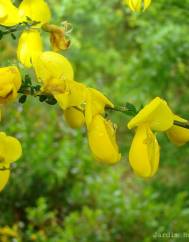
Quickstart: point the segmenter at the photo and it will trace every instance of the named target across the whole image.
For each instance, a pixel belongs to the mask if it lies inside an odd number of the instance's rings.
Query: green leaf
[[[3,31],[0,30],[0,41],[2,39],[4,35]]]
[[[39,98],[39,99],[40,102],[44,102],[47,98],[48,97],[44,95],[40,95]]]
[[[36,91],[39,91],[41,87],[40,85],[37,85],[32,88]]]
[[[11,34],[12,39],[16,40],[16,36],[12,33]]]
[[[32,84],[31,79],[31,77],[27,74],[26,74],[24,79],[25,83],[25,84],[30,86]]]
[[[19,99],[19,103],[24,104],[26,102],[27,98],[27,96],[26,95],[22,95]]]
[[[53,96],[49,96],[46,101],[46,103],[50,105],[54,105],[58,103],[57,102],[56,100]]]
[[[126,104],[126,108],[129,110],[125,112],[127,113],[127,114],[131,116],[135,116],[137,114],[137,110],[135,106],[132,104],[128,102]]]

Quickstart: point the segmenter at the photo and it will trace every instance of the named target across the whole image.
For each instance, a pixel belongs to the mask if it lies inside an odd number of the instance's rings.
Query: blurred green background
[[[30,241],[45,242],[118,242],[185,241],[189,240],[189,145],[178,148],[169,142],[165,134],[158,134],[158,139],[161,146],[161,157],[160,168],[157,175],[153,179],[146,180],[138,178],[132,171],[128,163],[128,152],[133,134],[127,130],[126,125],[129,119],[122,114],[110,114],[111,118],[118,124],[118,141],[123,157],[121,162],[113,167],[105,166],[97,163],[90,154],[85,129],[72,130],[65,124],[62,112],[58,107],[42,104],[30,97],[24,105],[16,103],[5,107],[1,129],[21,140],[23,147],[23,157],[13,167],[12,176],[6,188],[0,195],[0,241],[26,242]],[[73,64],[76,80],[101,90],[105,94],[115,103],[120,104],[130,102],[139,107],[156,96],[160,96],[166,99],[173,110],[178,114],[189,120],[189,0],[163,0],[153,1],[149,9],[143,13],[132,13],[121,0],[55,0],[49,0],[50,5],[53,12],[53,22],[58,24],[66,20],[73,24],[73,30],[71,35],[72,43],[71,48],[63,53]],[[1,59],[1,66],[16,63],[15,54],[17,42],[6,38],[0,43]],[[165,233],[178,233],[182,238],[167,238]],[[45,39],[46,49],[50,48],[46,34]],[[184,238],[183,233],[188,233],[188,238]]]

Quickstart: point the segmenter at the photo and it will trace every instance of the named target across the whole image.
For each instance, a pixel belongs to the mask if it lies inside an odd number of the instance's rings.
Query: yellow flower
[[[6,67],[0,68],[0,104],[3,104],[7,102],[12,101],[17,98],[17,92],[19,89],[21,85],[21,76],[19,70],[14,66],[8,66],[10,67]]]
[[[64,116],[66,121],[71,128],[78,128],[84,125],[85,121],[85,118],[83,112],[77,109],[78,108],[71,107],[67,109],[64,112]]]
[[[34,21],[40,22],[41,23],[37,26],[40,26],[50,21],[51,17],[51,13],[48,4],[43,0],[23,0],[18,8],[20,17],[22,21],[27,21],[27,17]]]
[[[158,168],[160,155],[159,146],[157,140],[155,136],[152,132],[148,125],[142,125],[137,128],[135,136],[133,140],[129,154],[129,161],[131,165],[131,166],[135,172],[137,174],[140,176],[145,178],[153,176],[156,172]]]
[[[93,88],[88,88],[87,95],[86,105],[85,110],[85,117],[87,126],[89,126],[93,118],[96,114],[104,114],[104,110],[106,106],[112,107],[114,106],[112,102],[100,92],[97,90]]]
[[[47,52],[42,52],[34,62],[34,68],[37,76],[39,80],[43,82],[44,85],[50,86],[52,82],[57,83],[56,85],[62,84],[63,81],[73,80],[74,79],[74,75],[72,66],[68,60],[63,56],[57,53],[50,51],[45,51]]]
[[[0,0],[0,24],[6,26],[10,26],[18,24],[20,21],[18,10],[14,5],[13,5],[11,0]]]
[[[21,21],[27,21],[28,16],[31,20],[35,21],[40,22],[39,24],[35,25],[35,29],[31,29],[22,33],[19,41],[17,53],[17,56],[20,62],[27,67],[31,67],[33,63],[35,58],[39,55],[43,48],[40,34],[36,28],[39,28],[50,20],[51,16],[50,10],[47,4],[44,0],[23,0],[20,5],[18,9]]]
[[[22,148],[20,143],[16,138],[9,136],[7,136],[4,132],[0,132],[0,191],[3,190],[3,189],[7,183],[10,175],[10,169],[9,171],[10,165],[10,163],[14,162],[19,159],[22,154]],[[4,169],[6,170],[3,170]]]
[[[17,52],[17,56],[21,63],[27,67],[31,67],[33,62],[34,62],[35,58],[37,58],[42,51],[43,48],[41,39],[40,34],[37,30],[31,29],[32,30],[25,31],[22,33],[19,39],[18,47]]]
[[[167,133],[168,137],[172,143],[173,143],[179,146],[182,145],[183,145],[189,141],[189,129],[184,128],[174,125],[167,131]],[[174,120],[177,121],[184,122],[188,122],[188,121],[176,115],[174,115]]]
[[[165,101],[158,97],[157,97],[154,99],[139,112],[128,124],[128,128],[131,129],[140,125],[145,124],[149,124],[150,128],[157,131],[165,131],[169,129],[173,124],[173,114],[172,112]]]
[[[62,109],[65,110],[68,108],[75,106],[77,107],[85,103],[86,97],[86,92],[87,88],[84,84],[77,82],[73,80],[74,76],[73,70],[71,65],[69,61],[63,56],[57,53],[50,51],[41,53],[38,57],[34,62],[34,68],[38,79],[42,81],[43,85],[42,92],[52,94]]]
[[[121,158],[121,154],[119,153],[119,149],[117,144],[116,142],[116,138],[115,133],[116,133],[115,129],[110,121],[105,120],[101,115],[96,115],[93,119],[89,127],[88,132],[89,145],[92,152],[95,158],[99,161],[103,163],[110,164],[114,164],[118,162]]]
[[[135,12],[136,11],[140,11],[143,6],[143,10],[145,10],[150,6],[151,2],[151,0],[126,0],[126,2],[130,8],[131,10]]]
[[[7,170],[0,170],[0,193],[2,191],[8,182],[10,175],[10,173],[9,166]]]
[[[84,84],[76,82],[77,81],[61,81],[61,84],[60,81],[57,90],[51,86],[51,92],[55,98],[62,109],[65,110],[70,107],[79,107],[85,103],[86,99],[87,88],[86,87]],[[62,91],[61,89],[62,86]],[[48,89],[50,89],[49,87]]]

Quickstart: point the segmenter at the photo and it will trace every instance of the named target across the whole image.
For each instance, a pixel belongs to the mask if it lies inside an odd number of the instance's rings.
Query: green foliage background
[[[133,135],[127,129],[128,118],[120,114],[111,114],[111,118],[118,124],[118,140],[123,157],[121,163],[113,167],[104,166],[94,161],[89,151],[85,129],[71,130],[64,122],[62,111],[57,107],[44,105],[31,98],[23,105],[13,104],[5,108],[1,129],[21,140],[24,153],[22,159],[15,164],[9,184],[0,195],[0,241],[70,242],[123,242],[180,241],[180,238],[159,238],[155,234],[170,233],[189,233],[189,225],[188,221],[189,213],[189,145],[178,148],[169,142],[164,134],[157,135],[161,146],[161,159],[160,168],[157,175],[149,180],[140,179],[134,175],[128,163],[128,151]],[[73,31],[71,35],[72,43],[71,48],[63,53],[69,58],[74,67],[76,80],[83,82],[104,92],[114,103],[121,104],[130,102],[139,106],[146,103],[155,96],[160,96],[166,99],[175,112],[189,119],[189,9],[189,0],[164,0],[152,1],[151,7],[144,13],[132,13],[121,0],[61,0],[49,0],[55,23],[66,20],[73,24]],[[5,38],[0,44],[1,60],[1,66],[16,63],[15,50],[16,42]],[[45,36],[46,49],[50,49],[47,36]]]

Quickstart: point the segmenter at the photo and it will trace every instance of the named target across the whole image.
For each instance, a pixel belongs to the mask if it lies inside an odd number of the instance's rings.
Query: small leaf
[[[27,98],[27,96],[26,95],[22,95],[19,99],[19,103],[24,104],[26,102]]]
[[[44,95],[40,95],[39,98],[39,99],[40,102],[44,102],[47,98],[48,97]]]
[[[130,116],[135,116],[137,114],[137,110],[135,106],[132,104],[127,102],[126,105],[127,110],[126,113]]]
[[[30,85],[32,84],[31,79],[31,77],[27,74],[26,73],[25,77],[24,81],[25,79],[25,84]]]
[[[41,86],[39,85],[37,85],[33,87],[35,91],[39,91],[41,88]]]
[[[49,96],[46,101],[47,104],[51,105],[55,105],[57,103],[56,98],[55,100],[53,96]]]
[[[12,33],[11,34],[12,39],[16,40],[16,36]]]
[[[31,95],[34,95],[35,91],[35,89],[32,85],[30,91]]]
[[[30,17],[26,16],[27,21],[32,21],[32,19]]]
[[[138,111],[138,112],[144,108],[144,105],[142,103]]]
[[[0,41],[2,39],[4,35],[3,31],[0,30]]]

